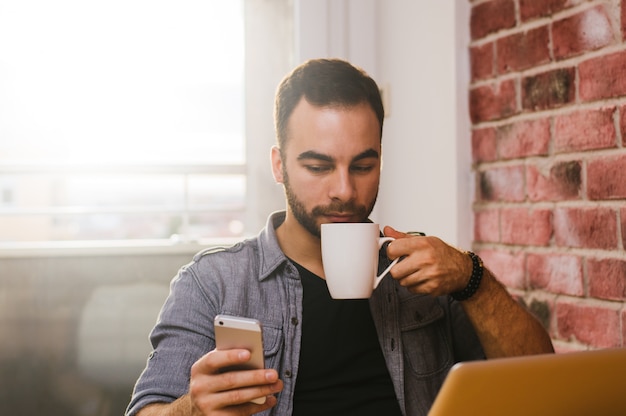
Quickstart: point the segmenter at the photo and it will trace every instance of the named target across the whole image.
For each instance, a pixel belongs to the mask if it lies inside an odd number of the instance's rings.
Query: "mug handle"
[[[376,288],[382,279],[389,271],[400,259],[399,257],[394,260],[391,263],[381,274],[374,279],[374,289]],[[379,240],[379,251],[381,247],[382,249],[383,244],[387,242],[389,242],[395,240],[395,238],[391,237],[380,237]]]

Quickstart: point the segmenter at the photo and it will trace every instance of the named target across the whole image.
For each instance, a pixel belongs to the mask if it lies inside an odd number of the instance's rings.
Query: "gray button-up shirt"
[[[218,313],[259,319],[263,326],[263,339],[266,366],[277,370],[284,383],[277,405],[262,414],[271,415],[291,415],[300,352],[303,290],[298,271],[280,249],[274,229],[284,221],[284,211],[271,215],[263,231],[256,237],[227,248],[211,249],[198,253],[190,264],[183,267],[172,281],[170,294],[163,307],[150,338],[154,349],[149,357],[147,366],[137,382],[127,413],[132,416],[142,407],[154,402],[171,402],[188,392],[190,368],[201,356],[215,348],[213,320]],[[401,408],[405,415],[426,415],[448,371],[455,362],[484,358],[484,354],[472,327],[459,304],[448,297],[434,297],[412,294],[387,275],[381,282],[370,299],[370,306],[380,342]],[[382,252],[379,263],[380,271],[388,263]]]

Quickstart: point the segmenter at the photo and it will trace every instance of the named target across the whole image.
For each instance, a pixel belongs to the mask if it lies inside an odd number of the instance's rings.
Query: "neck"
[[[285,255],[310,271],[322,277],[324,276],[321,257],[321,242],[319,238],[313,235],[304,228],[288,211],[284,222],[276,229],[276,233],[279,245]]]

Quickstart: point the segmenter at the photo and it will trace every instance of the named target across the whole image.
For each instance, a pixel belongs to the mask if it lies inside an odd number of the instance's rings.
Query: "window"
[[[170,239],[175,241],[240,236],[246,231],[247,208],[259,206],[250,202],[249,181],[246,142],[246,90],[246,49],[250,47],[250,13],[245,10],[265,3],[258,0],[188,0],[180,1],[128,0],[86,1],[78,0],[0,2],[0,243],[84,240]],[[275,86],[279,77],[266,80]],[[271,115],[271,101],[264,104]]]

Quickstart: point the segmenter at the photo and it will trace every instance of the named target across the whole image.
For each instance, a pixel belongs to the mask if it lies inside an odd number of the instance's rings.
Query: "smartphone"
[[[238,349],[246,349],[250,351],[251,355],[251,359],[247,363],[223,368],[222,372],[231,371],[257,369],[264,369],[264,358],[262,338],[262,327],[259,321],[255,319],[226,315],[217,315],[214,320],[214,324],[216,347],[217,350]],[[261,404],[265,402],[266,397],[262,397],[252,400],[254,403]]]

